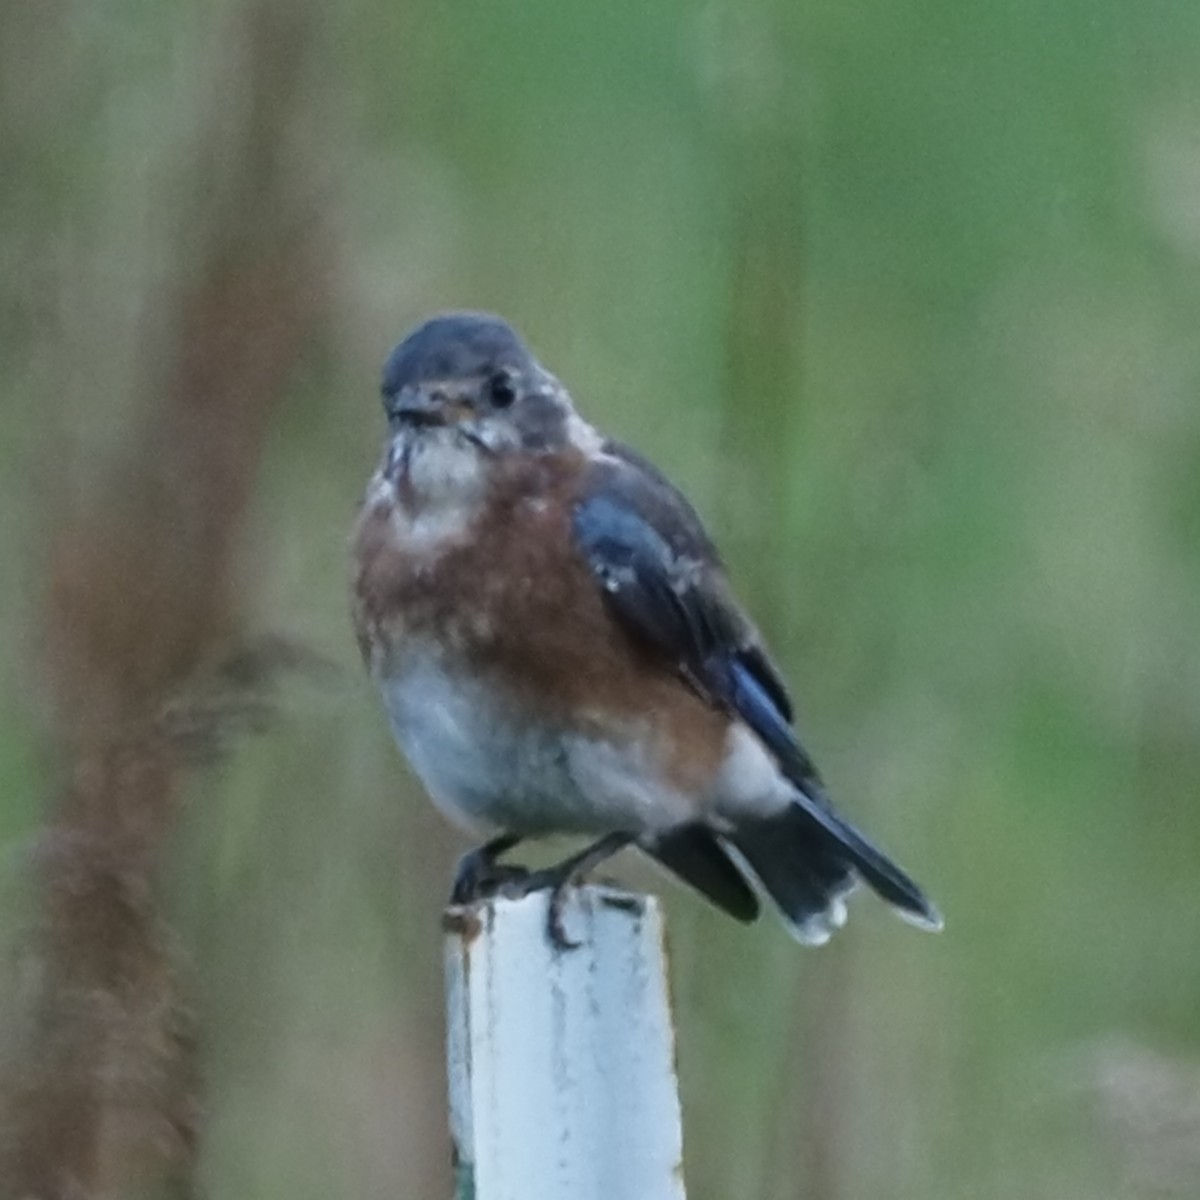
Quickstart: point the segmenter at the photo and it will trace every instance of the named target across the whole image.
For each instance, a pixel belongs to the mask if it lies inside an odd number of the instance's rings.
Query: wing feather
[[[574,512],[573,533],[613,613],[632,635],[662,658],[710,703],[730,708],[755,731],[798,785],[817,780],[814,766],[791,730],[792,706],[787,691],[757,632],[732,595],[716,551],[693,507],[661,473],[625,447],[614,446],[591,468]]]
[[[851,866],[885,899],[919,924],[939,929],[941,918],[914,881],[831,808],[817,769],[791,728],[792,706],[784,685],[752,623],[734,600],[718,557],[693,507],[657,470],[623,447],[612,446],[590,469],[574,511],[573,534],[617,620],[709,702],[736,714],[762,741],[796,789],[793,806],[776,817],[739,827],[732,839],[777,904],[812,935],[827,936],[841,897],[851,884]],[[685,840],[660,847],[660,859],[735,915],[753,915],[740,890],[729,886],[726,872],[706,844]],[[823,921],[807,929],[818,913]]]

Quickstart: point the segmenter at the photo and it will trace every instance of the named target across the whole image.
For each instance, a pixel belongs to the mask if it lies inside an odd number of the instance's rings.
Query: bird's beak
[[[455,395],[448,386],[423,385],[404,388],[387,399],[387,411],[389,418],[402,424],[425,427],[452,426],[474,415],[475,409],[468,397]]]
[[[406,387],[387,398],[386,409],[389,419],[404,424],[416,426],[436,426],[446,424],[447,411],[442,395],[422,387]]]

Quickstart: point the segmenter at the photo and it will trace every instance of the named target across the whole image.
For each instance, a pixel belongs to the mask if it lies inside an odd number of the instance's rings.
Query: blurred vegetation
[[[593,419],[657,459],[697,500],[798,692],[802,728],[840,800],[929,888],[949,919],[942,937],[917,936],[865,900],[829,949],[805,954],[770,923],[747,933],[665,884],[672,931],[690,1195],[696,1198],[1166,1197],[1200,1193],[1200,337],[1200,6],[838,0],[631,4],[225,0],[215,5],[50,0],[0,5],[0,603],[6,645],[0,697],[0,924],[7,949],[0,1001],[4,1194],[71,1195],[58,1170],[92,1194],[387,1198],[447,1195],[438,914],[458,842],[404,770],[356,660],[345,611],[345,531],[380,442],[377,365],[401,331],[432,309],[484,306],[512,318]],[[327,665],[274,677],[298,656]]]

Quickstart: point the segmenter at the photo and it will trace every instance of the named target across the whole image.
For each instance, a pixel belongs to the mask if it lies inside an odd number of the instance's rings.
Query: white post
[[[456,1159],[458,1200],[684,1200],[681,1127],[661,914],[656,899],[607,887],[589,886],[573,890],[564,911],[566,931],[579,948],[558,951],[547,937],[547,896],[543,891],[518,900],[497,898],[447,912],[448,1054],[451,1124]]]

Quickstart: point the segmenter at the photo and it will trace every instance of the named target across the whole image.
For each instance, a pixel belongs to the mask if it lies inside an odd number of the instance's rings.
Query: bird
[[[382,458],[367,487],[351,536],[351,616],[366,670],[378,685],[395,739],[438,810],[480,843],[458,861],[450,902],[465,905],[495,892],[520,896],[548,889],[548,935],[559,948],[571,947],[561,916],[569,888],[627,845],[637,847],[730,916],[748,924],[769,903],[801,944],[821,945],[845,922],[847,895],[863,882],[910,924],[937,931],[943,919],[919,886],[831,805],[822,777],[793,729],[793,701],[761,635],[735,596],[722,561],[695,508],[654,464],[585,421],[564,385],[541,364],[506,320],[486,312],[446,312],[426,319],[400,341],[384,363],[380,393],[388,428]],[[588,839],[584,848],[549,868],[530,870],[504,859],[519,843],[554,834]]]

